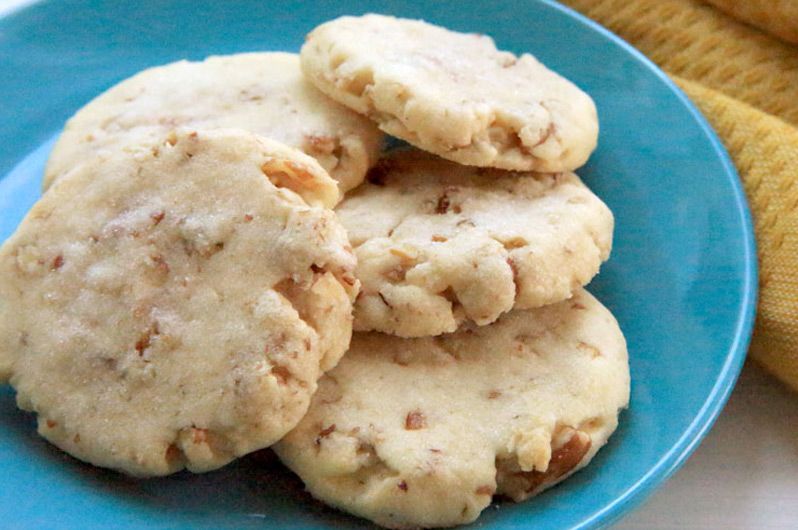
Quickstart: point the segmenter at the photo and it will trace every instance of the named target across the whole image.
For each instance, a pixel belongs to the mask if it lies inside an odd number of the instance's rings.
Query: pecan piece
[[[336,429],[336,424],[333,423],[324,429],[320,430],[314,442],[317,447],[321,445],[321,440],[327,437],[333,433]]]
[[[51,267],[51,270],[56,270],[60,269],[63,265],[64,261],[63,255],[59,254],[53,259]]]
[[[516,473],[527,481],[526,488],[526,493],[532,493],[544,486],[556,481],[570,472],[579,464],[591,448],[592,440],[586,433],[569,428],[565,428],[571,431],[571,435],[563,445],[553,451],[546,471],[533,471]]]
[[[405,419],[405,430],[417,430],[425,428],[427,425],[426,419],[423,413],[417,410],[415,410],[408,413]]]

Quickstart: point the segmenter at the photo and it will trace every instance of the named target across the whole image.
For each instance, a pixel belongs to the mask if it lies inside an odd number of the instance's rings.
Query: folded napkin
[[[695,0],[563,0],[567,4],[604,25],[638,48],[667,72],[695,103],[715,129],[733,159],[744,185],[754,219],[760,266],[760,295],[755,331],[749,354],[781,380],[798,391],[798,181],[798,44],[798,3],[794,0],[708,0],[707,4]]]

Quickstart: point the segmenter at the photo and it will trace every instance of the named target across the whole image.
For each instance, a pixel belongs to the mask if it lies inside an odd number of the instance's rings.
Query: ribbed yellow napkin
[[[569,5],[604,25],[634,45],[669,73],[705,115],[720,136],[735,163],[745,188],[754,218],[760,265],[760,297],[755,331],[750,354],[773,374],[798,391],[798,181],[798,60],[798,35],[798,2],[791,0],[707,0],[717,7],[694,0],[563,0]]]

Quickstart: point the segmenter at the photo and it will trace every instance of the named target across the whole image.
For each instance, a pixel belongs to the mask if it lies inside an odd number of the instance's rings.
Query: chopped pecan
[[[537,143],[532,146],[532,148],[536,147],[542,144],[548,140],[551,135],[555,133],[556,128],[554,122],[550,122],[546,130],[541,133],[541,136]]]
[[[181,459],[182,457],[182,452],[178,446],[174,444],[170,444],[166,449],[164,457],[167,463],[171,464]]]
[[[457,193],[460,189],[456,186],[448,186],[443,191],[440,197],[438,197],[438,201],[435,207],[435,213],[440,214],[444,214],[450,210],[456,213],[460,213],[461,209],[459,204],[452,204],[452,200],[449,196],[450,193]]]
[[[398,257],[403,264],[410,264],[414,262],[415,258],[410,254],[401,249],[397,248],[390,248],[389,250],[390,254],[394,255],[394,256]]]
[[[513,66],[517,63],[517,59],[513,57],[509,57],[507,58],[502,60],[501,63],[502,68],[508,68]]]
[[[63,265],[64,263],[64,259],[62,254],[58,254],[52,261],[51,270],[56,270],[60,269]]]
[[[301,188],[312,188],[316,187],[316,180],[310,169],[302,164],[290,160],[274,159],[270,159],[260,167],[265,176],[277,187],[285,187],[290,189]]]
[[[307,149],[316,153],[329,154],[333,152],[336,148],[338,143],[336,138],[329,136],[309,135],[305,135],[305,144]]]
[[[513,276],[513,280],[515,288],[515,295],[516,299],[518,298],[520,291],[519,270],[517,265],[514,260],[509,256],[506,261],[511,270]]]
[[[582,341],[578,341],[577,348],[591,355],[592,358],[598,358],[602,356],[601,351],[597,347]]]
[[[162,255],[158,254],[150,256],[150,257],[154,264],[155,264],[156,270],[163,274],[167,274],[170,272],[170,268],[168,264],[165,260]]]
[[[478,495],[493,495],[494,491],[493,487],[489,485],[483,485],[478,487],[474,492]]]
[[[579,429],[583,431],[589,432],[593,432],[603,427],[605,422],[603,418],[599,417],[592,417],[585,421],[579,425]]]
[[[152,336],[160,334],[159,326],[157,321],[155,321],[145,330],[137,341],[134,346],[135,351],[137,352],[139,356],[143,356],[144,353],[151,345]]]
[[[415,410],[408,413],[405,419],[405,430],[417,430],[425,428],[427,425],[426,419],[423,413],[417,410]]]
[[[274,365],[271,369],[271,374],[274,375],[277,380],[280,384],[284,385],[288,383],[292,376],[291,372],[285,367],[280,365]]]
[[[526,246],[528,243],[528,241],[521,237],[514,237],[507,240],[503,241],[502,240],[502,244],[506,250],[510,250],[520,248]]]
[[[150,214],[150,218],[154,221],[154,225],[158,225],[164,218],[165,217],[165,213],[163,210],[159,210]]]
[[[192,428],[192,440],[194,444],[202,443],[206,443],[208,436],[208,430],[200,428]]]
[[[140,356],[144,354],[142,352],[150,346],[150,334],[145,334],[136,342],[134,347]]]
[[[446,192],[439,197],[435,209],[435,214],[443,214],[447,213],[451,204],[448,196]]]
[[[317,447],[321,445],[321,440],[331,435],[336,429],[336,424],[333,423],[324,429],[320,430],[314,442]]]
[[[546,472],[536,471],[516,473],[527,481],[526,490],[529,494],[542,486],[553,482],[572,471],[582,460],[591,448],[592,440],[588,434],[573,429],[565,428],[571,431],[571,435],[564,444],[553,450]]]

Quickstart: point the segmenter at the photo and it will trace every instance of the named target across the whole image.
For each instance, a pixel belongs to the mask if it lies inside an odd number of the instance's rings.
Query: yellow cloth
[[[706,0],[723,11],[737,18],[780,37],[789,42],[798,43],[798,1],[794,0]]]
[[[750,355],[783,381],[798,391],[798,126],[798,46],[786,41],[798,37],[798,2],[787,0],[707,0],[724,10],[693,0],[564,0],[567,4],[604,25],[638,48],[668,72],[705,115],[728,149],[743,182],[754,218],[760,265],[760,297],[755,330]],[[748,22],[787,40],[781,40],[741,21]]]

